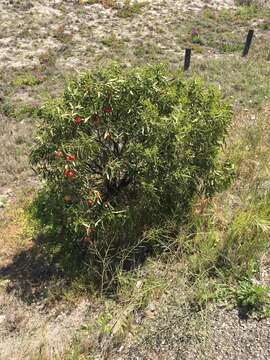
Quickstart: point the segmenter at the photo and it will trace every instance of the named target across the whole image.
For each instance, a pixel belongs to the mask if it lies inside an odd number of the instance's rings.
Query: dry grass
[[[18,205],[22,200],[17,200],[17,204],[15,198],[13,198],[9,207],[0,213],[0,231],[1,235],[0,240],[0,257],[2,266],[8,261],[12,260],[13,257],[23,249],[29,248],[32,244],[32,233],[30,228],[29,230],[28,220],[26,216],[25,210],[22,205]],[[24,193],[24,196],[27,196],[27,193]]]
[[[17,199],[13,198],[11,206],[1,212],[0,225],[0,266],[0,359],[33,360],[39,359],[48,360],[63,359],[77,331],[90,314],[96,311],[94,299],[90,302],[77,293],[70,294],[66,292],[62,297],[62,301],[55,302],[54,297],[62,283],[52,277],[45,272],[49,270],[48,265],[43,258],[42,245],[38,251],[35,246],[35,240],[33,230],[28,221],[26,207],[32,195],[29,191],[17,195]]]
[[[0,116],[0,140],[2,151],[2,163],[0,173],[0,185],[2,186],[11,187],[12,182],[16,181],[22,184],[32,173],[29,168],[27,151],[31,142],[31,135],[33,128],[30,123],[19,123],[5,116]]]
[[[26,183],[33,186],[32,172],[29,168],[27,155],[32,139],[35,106],[50,94],[54,96],[61,90],[64,78],[75,69],[82,69],[117,58],[130,65],[167,60],[172,67],[178,67],[183,55],[183,49],[187,46],[193,46],[191,74],[198,74],[210,82],[215,82],[232,102],[236,113],[226,149],[226,156],[236,162],[237,178],[232,187],[214,198],[210,204],[199,203],[197,209],[202,223],[202,238],[197,237],[195,241],[205,240],[206,247],[197,248],[199,257],[190,257],[183,253],[179,238],[179,252],[166,263],[165,259],[151,261],[135,274],[120,274],[120,286],[114,299],[101,299],[99,307],[92,310],[86,300],[81,300],[82,289],[79,281],[71,292],[58,279],[47,282],[39,278],[33,286],[31,269],[27,272],[21,272],[25,277],[24,281],[19,281],[19,263],[14,257],[13,275],[3,275],[0,284],[0,313],[6,317],[0,324],[0,359],[79,359],[85,356],[79,352],[85,338],[92,336],[92,344],[82,351],[87,359],[96,347],[99,356],[105,349],[110,350],[112,331],[117,341],[124,338],[133,343],[139,331],[142,340],[153,325],[155,337],[160,326],[156,319],[168,309],[174,308],[173,314],[180,319],[176,326],[181,327],[181,315],[190,314],[190,302],[209,300],[213,294],[209,278],[204,276],[209,264],[215,260],[212,243],[207,241],[213,232],[222,243],[236,216],[250,210],[249,204],[259,195],[269,194],[269,156],[270,112],[268,104],[270,64],[266,61],[268,53],[269,28],[260,25],[270,16],[265,8],[260,12],[245,8],[237,12],[204,10],[199,16],[193,13],[190,8],[200,9],[204,2],[177,2],[167,0],[164,4],[157,2],[139,9],[143,16],[134,12],[128,20],[118,17],[111,8],[115,2],[106,1],[105,7],[93,6],[93,12],[89,10],[89,1],[74,5],[64,1],[53,7],[54,1],[42,2],[33,2],[34,6],[28,10],[21,10],[21,6],[1,4],[2,37],[3,48],[0,66],[3,71],[1,89],[0,142],[2,146],[2,163],[0,173],[1,192],[7,188],[22,190]],[[31,258],[32,234],[26,223],[25,212],[19,201],[0,213],[0,252],[1,270],[12,263],[13,257],[24,250]],[[256,38],[248,58],[241,59],[241,43],[250,25],[256,28]],[[183,325],[190,337],[182,334],[188,346],[203,322],[194,316],[192,325]],[[28,291],[43,291],[47,285],[44,297],[30,297],[32,303],[28,306],[29,296],[23,296],[23,288],[28,281]],[[193,27],[199,28],[204,44],[200,45],[191,43],[190,32]],[[261,268],[265,281],[269,280],[269,258],[265,254]],[[192,286],[189,281],[199,269],[206,266]],[[65,311],[67,298],[78,303]],[[222,35],[224,45],[232,41],[234,46],[220,46],[219,39]],[[76,341],[69,354],[65,353],[74,337]],[[42,76],[39,82],[32,78],[33,71]],[[48,298],[54,298],[54,307],[50,308]],[[35,271],[40,268],[41,262],[35,262]],[[148,312],[150,305],[155,305],[155,310]],[[18,36],[17,24],[22,32]],[[60,300],[56,297],[57,292],[61,293]],[[38,259],[44,260],[38,251]],[[179,10],[184,7],[188,14]],[[76,292],[80,293],[78,302]],[[209,231],[209,220],[212,226]]]
[[[77,331],[80,327],[82,322],[86,320],[86,315],[89,310],[89,304],[85,301],[78,303],[74,309],[70,311],[42,311],[42,306],[27,306],[12,296],[4,295],[0,294],[0,306],[4,311],[5,317],[1,324],[0,337],[1,335],[0,352],[2,359],[11,359],[22,360],[26,359],[33,360],[39,359],[48,360],[58,360],[63,359],[67,348],[70,344]]]

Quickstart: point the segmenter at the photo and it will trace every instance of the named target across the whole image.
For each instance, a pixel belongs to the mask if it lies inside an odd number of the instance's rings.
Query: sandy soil
[[[156,39],[159,46],[164,47],[169,51],[178,52],[179,46],[175,37],[170,31],[168,24],[179,21],[191,10],[198,11],[207,5],[216,9],[234,7],[234,0],[210,0],[206,1],[200,0],[193,1],[177,0],[160,0],[146,1],[142,13],[130,18],[122,18],[117,15],[117,9],[105,8],[99,4],[88,5],[79,3],[79,1],[47,0],[49,1],[29,0],[14,1],[2,0],[0,6],[0,22],[1,26],[0,43],[0,68],[9,70],[12,68],[16,69],[37,66],[42,58],[49,51],[57,52],[57,62],[59,67],[78,68],[85,66],[89,63],[88,57],[95,56],[103,51],[104,45],[102,41],[107,37],[113,34],[116,38],[125,41],[128,46],[128,51],[132,51],[137,45],[153,37],[153,33],[156,28],[162,28],[162,36]],[[65,46],[72,41],[72,53],[65,55]]]

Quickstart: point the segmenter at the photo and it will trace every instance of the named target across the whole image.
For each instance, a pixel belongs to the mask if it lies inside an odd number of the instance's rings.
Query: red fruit
[[[72,170],[65,170],[64,175],[65,177],[70,178],[74,178],[75,176],[75,172]]]
[[[54,152],[55,158],[59,158],[63,156],[63,155],[62,151],[58,150]]]
[[[104,107],[103,110],[104,113],[111,114],[112,112],[113,111],[111,106],[107,106],[109,107]]]
[[[75,124],[79,125],[81,122],[81,117],[77,115],[78,116],[75,116],[74,120]]]
[[[75,161],[76,157],[75,155],[68,155],[66,158],[67,161]]]

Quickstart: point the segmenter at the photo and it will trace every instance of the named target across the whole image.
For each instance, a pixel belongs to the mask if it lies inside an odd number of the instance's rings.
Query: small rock
[[[6,321],[6,316],[4,315],[0,315],[0,325]]]
[[[150,310],[146,310],[145,312],[145,316],[150,319],[155,319],[155,312],[154,312]]]
[[[0,209],[6,208],[5,207],[4,203],[0,201]]]
[[[122,352],[122,351],[124,348],[124,346],[122,344],[118,350],[118,352]]]
[[[265,181],[261,184],[260,188],[263,190],[267,190],[266,191],[270,190],[270,181],[268,180],[266,181]]]
[[[141,288],[143,283],[140,279],[138,282],[137,280],[136,287],[137,289]]]
[[[0,280],[0,289],[1,287],[5,288],[9,285],[11,281],[8,279],[3,279],[5,280]]]
[[[5,195],[10,196],[12,195],[12,189],[8,188],[7,190],[6,188]]]
[[[151,303],[148,305],[148,309],[153,312],[157,309],[156,308],[155,304]]]

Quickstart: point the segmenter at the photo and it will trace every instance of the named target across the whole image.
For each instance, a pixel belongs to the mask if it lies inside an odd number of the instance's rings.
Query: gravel
[[[141,340],[135,344],[131,342],[119,349],[113,351],[109,358],[113,360],[190,360],[196,359],[207,360],[233,360],[270,359],[270,333],[269,328],[270,322],[269,318],[259,320],[254,317],[244,319],[240,319],[237,309],[229,310],[213,306],[199,313],[188,312],[186,316],[179,314],[180,308],[171,309],[150,326],[147,329]]]

